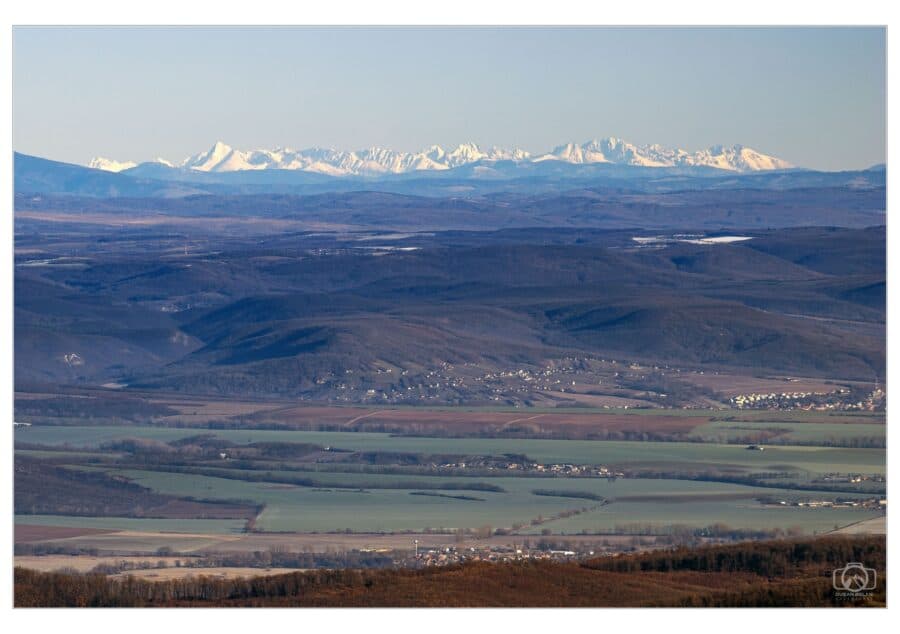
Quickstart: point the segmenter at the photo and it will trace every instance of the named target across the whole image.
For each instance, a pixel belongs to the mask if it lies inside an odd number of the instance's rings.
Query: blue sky
[[[827,170],[862,168],[885,161],[885,31],[880,28],[320,28],[63,28],[19,27],[14,29],[13,130],[15,150],[79,164],[99,155],[122,160],[181,159],[222,140],[238,148],[327,146],[354,150],[378,144],[407,152],[436,143],[450,147],[469,140],[482,145],[517,146],[536,153],[566,142],[614,135],[638,144],[658,143],[694,151],[715,144],[743,144],[803,166]]]

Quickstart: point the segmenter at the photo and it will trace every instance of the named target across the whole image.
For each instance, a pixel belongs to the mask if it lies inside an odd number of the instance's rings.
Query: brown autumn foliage
[[[841,536],[802,540],[786,540],[695,548],[600,559],[579,564],[542,562],[492,564],[476,562],[447,568],[360,570],[324,570],[236,580],[222,580],[203,577],[156,582],[135,579],[113,580],[97,574],[41,573],[21,568],[15,569],[15,603],[17,607],[205,606],[340,607],[429,606],[464,607],[487,606],[507,607],[704,606],[885,606],[886,597],[886,545],[884,537]],[[831,571],[850,561],[859,561],[878,571],[878,587],[868,596],[842,600],[832,589]]]

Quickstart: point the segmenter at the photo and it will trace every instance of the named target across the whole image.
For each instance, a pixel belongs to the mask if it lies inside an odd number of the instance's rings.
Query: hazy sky
[[[694,151],[711,145],[740,143],[799,165],[822,169],[862,168],[885,161],[885,34],[881,28],[740,28],[734,29],[532,28],[19,28],[14,29],[14,146],[17,151],[81,164],[98,155],[121,160],[180,159],[222,140],[240,149],[325,146],[351,150],[378,145],[411,152],[435,143],[451,147],[464,141],[545,151],[561,143],[615,135],[637,144],[658,143]]]

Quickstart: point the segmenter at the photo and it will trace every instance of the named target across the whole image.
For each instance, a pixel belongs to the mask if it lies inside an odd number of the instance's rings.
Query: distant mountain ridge
[[[790,169],[795,166],[784,160],[738,144],[727,148],[720,145],[692,153],[682,149],[670,149],[657,144],[638,146],[613,137],[578,144],[572,143],[561,145],[546,153],[532,154],[519,148],[509,149],[494,147],[484,149],[473,143],[464,143],[451,150],[434,145],[420,152],[410,153],[375,147],[357,151],[346,151],[327,148],[312,148],[297,150],[287,148],[240,150],[219,141],[206,151],[192,155],[177,163],[161,159],[141,164],[98,157],[91,160],[89,167],[112,172],[120,172],[155,164],[197,172],[228,172],[258,170],[282,170],[303,171],[332,176],[372,176],[401,174],[423,171],[444,171],[467,165],[505,161],[516,163],[540,163],[550,161],[572,164],[604,164],[645,167],[703,167],[735,172],[751,172]]]
[[[865,170],[838,172],[820,172],[802,169],[734,171],[702,166],[672,167],[654,167],[601,163],[578,163],[556,160],[529,161],[499,160],[468,163],[447,170],[429,170],[382,174],[375,176],[335,176],[298,169],[267,169],[209,172],[151,162],[117,172],[54,161],[15,152],[14,156],[16,196],[31,194],[99,197],[176,198],[195,195],[305,195],[366,191],[454,199],[468,199],[497,194],[528,196],[601,188],[607,192],[666,193],[686,191],[739,190],[786,191],[796,189],[840,188],[862,191],[884,190],[886,179],[885,166],[874,166]]]

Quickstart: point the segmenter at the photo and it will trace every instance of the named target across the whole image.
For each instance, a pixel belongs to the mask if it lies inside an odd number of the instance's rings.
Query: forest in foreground
[[[22,568],[15,568],[15,606],[20,607],[241,607],[564,607],[685,606],[708,607],[751,606],[790,607],[861,606],[869,607],[886,606],[886,544],[884,536],[832,536],[815,539],[785,540],[678,549],[595,559],[579,563],[466,564],[442,569],[323,570],[225,581],[202,576],[168,581],[116,580],[97,574],[42,573]],[[856,593],[835,591],[832,574],[852,561],[877,571],[873,590]]]

